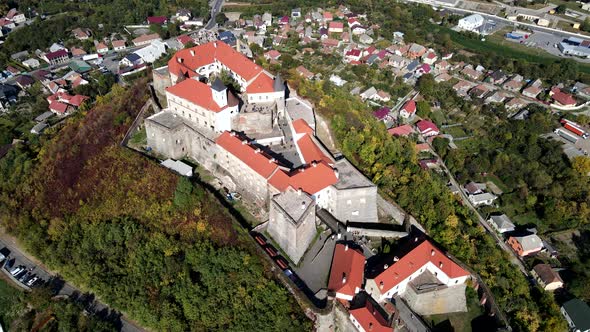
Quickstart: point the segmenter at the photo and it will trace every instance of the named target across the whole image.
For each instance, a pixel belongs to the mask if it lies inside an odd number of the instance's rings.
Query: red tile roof
[[[67,50],[61,49],[60,50],[53,52],[46,53],[46,58],[51,61],[52,60],[57,58],[66,57],[68,56],[68,52],[66,51]]]
[[[246,92],[251,94],[262,93],[267,93],[274,92],[274,79],[270,77],[264,73],[261,73],[253,82],[246,87]]]
[[[408,101],[403,105],[402,109],[406,111],[407,113],[412,114],[416,111],[416,103],[413,99]]]
[[[68,103],[74,106],[79,107],[84,101],[88,99],[88,97],[81,95],[74,95],[69,99]]]
[[[347,295],[353,297],[356,293],[356,289],[360,289],[362,285],[364,272],[365,258],[362,253],[343,244],[336,244],[330,272],[330,276],[328,286],[328,290]]]
[[[324,162],[319,163],[295,170],[289,174],[290,178],[289,181],[289,185],[295,189],[301,189],[307,193],[313,195],[325,188],[338,182],[338,180],[333,169],[329,165]]]
[[[438,127],[432,122],[428,120],[421,120],[416,124],[419,130],[422,134],[428,134],[433,132],[437,132],[438,134],[439,130]]]
[[[68,105],[64,103],[57,101],[52,101],[49,106],[49,109],[58,113],[63,114],[67,111]]]
[[[343,22],[330,22],[329,25],[329,29],[343,29],[344,25]]]
[[[239,76],[248,81],[254,78],[262,72],[262,68],[251,61],[243,55],[224,43],[214,41],[187,49],[181,50],[176,53],[168,63],[169,67],[169,71],[175,75],[188,73],[190,77],[195,76],[195,70],[206,65],[212,64],[217,60]],[[178,59],[182,59],[182,63],[178,63]],[[190,54],[192,50],[195,55]]]
[[[351,310],[350,309],[350,313],[362,327],[365,331],[376,332],[391,332],[393,331],[392,327],[389,327],[386,321],[378,311],[376,311],[371,302],[367,301],[364,307],[359,308]]]
[[[413,133],[414,131],[414,129],[408,124],[406,124],[404,125],[388,129],[388,133],[394,136],[407,136]]]
[[[469,275],[469,273],[463,269],[427,240],[425,240],[419,245],[376,277],[375,282],[379,288],[382,282],[383,286],[381,293],[385,293],[393,288],[429,262],[437,267],[450,278],[456,278]]]
[[[333,163],[331,159],[323,153],[323,152],[316,144],[313,140],[311,136],[306,134],[302,137],[296,141],[296,143],[300,150],[305,163],[309,164],[313,162],[318,162],[323,161],[329,164]]]
[[[170,87],[166,88],[166,91],[178,97],[200,106],[206,109],[217,113],[225,109],[225,107],[221,107],[214,101],[211,89],[208,85],[194,79],[186,79],[179,83]]]
[[[301,119],[298,119],[294,121],[293,120],[292,124],[296,133],[301,134],[306,134],[313,135],[314,131],[313,130],[305,120]]]
[[[558,88],[553,88],[552,91],[553,95],[551,96],[553,100],[565,106],[573,105],[577,104],[575,98],[571,95],[563,92]]]
[[[247,142],[247,140],[243,140],[235,134],[226,131],[216,139],[216,144],[218,145],[236,157],[257,173],[266,179],[270,176],[279,167],[274,159],[269,157],[258,149]]]
[[[148,17],[147,20],[148,24],[165,24],[167,20],[167,17],[165,16],[151,16],[153,17]]]
[[[187,43],[193,42],[193,40],[190,36],[186,35],[182,35],[177,37],[177,41],[184,45],[189,44]]]
[[[126,45],[126,44],[125,40],[114,40],[116,41],[112,41],[112,46],[115,48],[125,47]]]

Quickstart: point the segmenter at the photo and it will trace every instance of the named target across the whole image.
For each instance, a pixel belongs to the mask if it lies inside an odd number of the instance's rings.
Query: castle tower
[[[214,100],[220,107],[224,107],[227,106],[227,88],[219,78],[216,78],[211,87],[212,92],[212,96]]]

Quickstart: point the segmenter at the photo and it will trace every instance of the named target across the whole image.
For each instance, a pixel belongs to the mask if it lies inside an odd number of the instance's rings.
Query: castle
[[[315,117],[312,107],[299,97],[289,97],[288,87],[279,75],[272,75],[226,44],[216,41],[179,51],[169,61],[167,67],[154,70],[154,87],[165,94],[168,107],[146,119],[147,144],[155,153],[174,159],[191,158],[213,173],[228,189],[241,193],[243,197],[268,212],[267,232],[277,243],[293,262],[298,263],[315,236],[318,223],[316,216],[317,209],[324,209],[343,222],[377,222],[377,187],[344,158],[334,158],[315,136]],[[235,81],[233,91],[222,83],[221,77]]]

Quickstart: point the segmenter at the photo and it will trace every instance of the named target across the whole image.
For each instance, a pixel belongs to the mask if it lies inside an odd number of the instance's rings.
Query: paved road
[[[218,13],[221,12],[221,8],[223,5],[224,0],[213,0],[210,4],[212,9],[211,10],[211,17],[208,23],[205,25],[205,29],[209,30],[216,26],[216,23],[215,18]]]
[[[464,205],[466,206],[476,214],[479,223],[495,240],[500,248],[501,248],[509,254],[511,262],[519,267],[520,270],[527,276],[529,275],[528,271],[521,260],[508,246],[504,241],[491,227],[469,200],[465,192],[461,189],[462,187],[456,180],[440,156],[434,152],[434,149],[431,145],[431,149],[436,158],[440,160],[440,164],[444,171],[447,175],[450,180],[450,182],[458,188]]]
[[[33,268],[33,272],[46,281],[52,278],[54,274],[50,272],[38,261],[33,257],[22,250],[13,238],[5,234],[3,230],[0,230],[0,249],[7,248],[10,252],[10,259],[15,259],[15,263],[14,266],[23,265],[29,268]],[[85,293],[66,282],[65,282],[59,291],[58,295],[76,296]],[[121,316],[121,332],[141,332],[145,330]],[[97,313],[110,310],[106,305],[95,300],[86,310]]]

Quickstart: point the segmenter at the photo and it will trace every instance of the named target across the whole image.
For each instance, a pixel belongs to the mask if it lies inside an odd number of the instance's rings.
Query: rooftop
[[[342,158],[336,161],[335,168],[338,170],[339,176],[338,182],[334,185],[338,190],[346,189],[366,187],[374,187],[375,185],[368,179],[358,170],[345,158]]]
[[[305,215],[308,210],[310,206],[314,206],[315,204],[314,200],[307,194],[303,192],[300,192],[290,187],[287,190],[280,194],[273,197],[273,201],[275,201],[297,224],[304,215]]]

